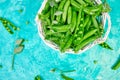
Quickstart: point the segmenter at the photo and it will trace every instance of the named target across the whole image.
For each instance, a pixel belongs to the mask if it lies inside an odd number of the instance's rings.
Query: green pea
[[[89,38],[80,43],[79,45],[75,47],[74,51],[76,52],[83,48],[84,47],[88,44],[92,42],[97,39],[97,36],[93,36]]]
[[[62,21],[65,23],[66,22],[68,9],[70,5],[70,0],[69,0],[65,3],[64,10],[62,16]]]

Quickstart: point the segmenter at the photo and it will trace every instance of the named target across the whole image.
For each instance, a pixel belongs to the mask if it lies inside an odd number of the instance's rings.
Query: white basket
[[[107,31],[106,31],[104,36],[97,39],[93,42],[90,44],[89,44],[83,48],[83,49],[78,51],[79,54],[82,53],[87,50],[98,44],[105,42],[107,38],[111,28],[111,22],[110,17],[108,13],[102,13],[102,21],[104,28],[106,24],[107,19],[108,20],[108,24]],[[41,38],[44,42],[45,44],[49,46],[55,50],[58,50],[59,52],[59,47],[52,42],[48,40],[45,40],[45,36],[44,38],[42,27],[41,22],[38,17],[38,16],[37,14],[35,20],[38,26],[38,31]],[[44,8],[47,1],[48,0],[44,0],[44,2],[43,2],[41,7],[38,12],[38,14],[40,14]],[[66,53],[74,53],[74,51],[70,49],[65,52]],[[102,3],[101,0],[95,0],[97,4],[101,4]]]

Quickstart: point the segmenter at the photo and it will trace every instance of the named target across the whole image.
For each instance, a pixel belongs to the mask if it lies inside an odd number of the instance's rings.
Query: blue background
[[[107,40],[108,43],[112,46],[114,50],[112,51],[102,48],[98,45],[88,50],[82,54],[77,55],[71,54],[60,54],[59,52],[52,49],[46,45],[44,43],[38,35],[37,26],[34,19],[43,1],[44,0],[0,0],[0,17],[4,17],[10,20],[15,23],[19,28],[20,26],[20,31],[15,33],[14,35],[10,35],[6,30],[0,22],[0,64],[4,66],[3,67],[0,71],[0,80],[33,80],[36,75],[40,74],[44,80],[62,80],[60,75],[60,71],[58,69],[54,74],[49,71],[53,68],[57,68],[63,70],[76,70],[75,72],[67,73],[65,74],[70,77],[71,77],[76,80],[120,80],[120,69],[119,69],[115,71],[111,69],[111,66],[115,63],[119,56],[120,52],[120,4],[120,0],[108,0],[109,3],[112,9],[111,13],[110,14],[112,22],[112,26],[111,31]],[[14,70],[11,70],[12,57],[15,44],[15,40],[18,38],[24,38],[29,41],[25,41],[25,47],[22,53],[19,54],[15,56],[15,63]],[[97,64],[92,63],[94,60],[98,60]],[[19,12],[20,9],[24,9],[22,13]],[[31,22],[28,24],[26,24],[26,20],[27,21]]]

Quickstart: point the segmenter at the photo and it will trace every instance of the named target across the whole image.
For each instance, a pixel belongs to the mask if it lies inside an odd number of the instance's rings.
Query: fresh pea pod
[[[72,22],[71,28],[71,32],[73,32],[76,26],[77,16],[77,15],[76,11],[73,11],[72,15],[73,13],[72,17],[72,21],[71,24]]]
[[[11,34],[15,33],[10,29],[10,27],[8,25],[3,23],[3,25],[7,31]]]
[[[70,5],[70,0],[68,0],[65,4],[62,16],[62,22],[66,23],[64,22],[66,22],[68,9]]]
[[[53,26],[51,27],[54,31],[59,32],[65,32],[69,30],[71,28],[69,26],[71,25],[61,25],[59,26]]]
[[[89,14],[88,16],[86,16],[83,26],[85,28],[88,23],[90,19],[90,18]]]
[[[71,45],[73,40],[73,36],[72,36],[70,37],[69,37],[65,45],[61,51],[64,52],[66,51],[66,49],[70,48]]]
[[[111,68],[114,70],[116,70],[120,68],[120,56],[119,56],[117,61],[115,63]]]
[[[42,14],[44,14],[48,13],[50,8],[50,4],[49,1],[48,1],[45,6],[44,9],[43,11],[42,9]]]
[[[95,17],[93,15],[92,17],[92,21],[95,28],[98,29],[98,33],[100,36],[100,31],[98,23]]]
[[[52,7],[51,10],[51,16],[50,14],[51,18],[51,21],[53,21],[55,17],[55,15],[53,15],[55,12],[55,7]]]
[[[92,42],[98,38],[97,36],[93,36],[89,38],[80,43],[79,45],[75,47],[74,51],[77,52],[88,44]]]
[[[88,31],[91,25],[92,21],[90,20],[89,19],[87,26],[85,27],[86,29],[86,31]]]
[[[69,5],[68,11],[67,22],[69,25],[71,23],[72,17],[72,9]]]
[[[73,43],[75,44],[79,45],[77,44],[80,43],[90,37],[97,32],[97,29],[94,29],[86,33],[82,39],[79,39],[79,38]]]
[[[92,5],[94,5],[94,1],[90,0],[84,0],[87,4]]]
[[[81,5],[74,0],[71,0],[71,5],[78,9],[82,8],[81,7]]]
[[[82,5],[83,5],[87,4],[82,0],[75,0]]]
[[[104,42],[105,43],[98,44],[102,47],[108,49],[113,50],[108,44]]]
[[[74,32],[75,35],[77,31],[80,24],[82,11],[82,9],[81,7],[78,14],[77,21],[75,30],[75,34]]]
[[[66,0],[62,0],[60,4],[59,5],[58,10],[63,11],[63,8],[66,2]],[[59,14],[56,18],[57,21],[60,22],[62,16],[60,15]]]

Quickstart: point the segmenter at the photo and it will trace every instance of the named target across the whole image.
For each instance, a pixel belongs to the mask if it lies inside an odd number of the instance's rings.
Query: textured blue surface
[[[3,66],[3,67],[0,71],[0,80],[34,80],[34,77],[39,74],[42,76],[44,80],[62,80],[60,76],[59,70],[58,72],[52,73],[49,71],[53,68],[58,68],[62,70],[71,70],[75,69],[76,71],[77,72],[67,73],[65,74],[68,75],[74,79],[77,80],[120,80],[120,69],[119,69],[115,71],[111,70],[111,67],[117,59],[120,53],[120,8],[120,0],[109,0],[109,3],[112,9],[111,14],[110,12],[112,23],[112,28],[109,36],[107,40],[107,41],[114,49],[113,51],[107,50],[102,48],[98,46],[96,46],[90,49],[82,54],[77,55],[71,54],[61,54],[57,51],[55,51],[43,43],[43,42],[39,36],[37,30],[37,26],[34,20],[38,10],[42,4],[43,0],[0,0],[0,16],[8,19],[12,21],[18,26],[20,27],[20,31],[13,35],[10,35],[5,29],[1,23],[0,24],[0,62]],[[16,55],[15,60],[15,66],[14,70],[11,70],[11,66],[13,50],[15,45],[15,40],[18,38],[24,38],[28,40],[28,42],[25,42],[25,47],[24,51],[20,54]],[[94,59],[98,61],[97,65],[93,63]],[[26,21],[30,21],[30,24],[26,25]],[[19,12],[20,9],[24,9],[22,13]]]

